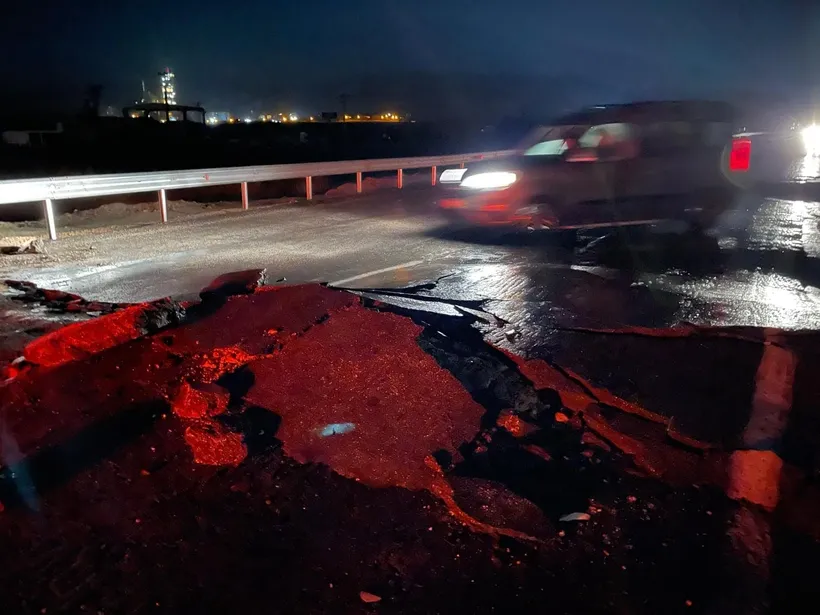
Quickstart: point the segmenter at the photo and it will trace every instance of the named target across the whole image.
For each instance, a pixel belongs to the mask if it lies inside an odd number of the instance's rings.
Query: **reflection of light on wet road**
[[[748,244],[758,249],[791,250],[800,250],[804,244],[803,237],[803,224],[808,212],[809,205],[801,201],[770,200],[765,207],[755,212],[746,230]],[[816,208],[818,204],[811,204],[811,207]]]
[[[817,179],[820,175],[820,156],[814,155],[807,155],[801,160],[794,178],[800,181],[805,180]]]
[[[796,279],[775,273],[737,271],[732,274],[708,279],[688,280],[681,277],[664,277],[645,280],[648,287],[677,293],[693,299],[694,303],[683,300],[676,318],[682,321],[705,325],[748,326],[759,326],[789,329],[820,328],[820,290],[813,287],[805,287]]]
[[[718,244],[728,260],[723,272],[717,275],[702,277],[687,274],[659,276],[644,275],[640,278],[650,288],[662,289],[683,295],[679,319],[702,324],[764,326],[792,329],[801,328],[817,328],[820,324],[820,316],[817,309],[820,304],[820,290],[816,288],[820,275],[820,265],[814,261],[820,251],[820,204],[813,202],[767,199],[758,206],[746,210],[746,225],[742,224],[743,214],[738,215],[736,227],[718,238]],[[806,158],[806,174],[817,174],[818,158]]]
[[[461,295],[472,295],[478,298],[491,298],[501,300],[521,300],[525,298],[529,288],[528,279],[522,273],[518,267],[500,263],[484,265],[476,265],[465,268],[462,276]]]

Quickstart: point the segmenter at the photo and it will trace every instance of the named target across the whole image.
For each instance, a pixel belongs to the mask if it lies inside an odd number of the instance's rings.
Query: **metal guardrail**
[[[403,187],[403,169],[431,168],[431,184],[436,185],[436,167],[464,164],[472,162],[502,158],[513,154],[510,150],[459,155],[342,161],[335,162],[253,166],[136,173],[56,177],[0,181],[0,205],[6,204],[42,202],[50,240],[56,240],[56,229],[53,200],[116,195],[156,191],[163,223],[168,221],[167,190],[235,184],[239,184],[243,210],[249,209],[248,183],[305,178],[306,199],[313,199],[312,178],[337,175],[356,175],[357,192],[362,193],[362,173],[397,171],[397,188]]]

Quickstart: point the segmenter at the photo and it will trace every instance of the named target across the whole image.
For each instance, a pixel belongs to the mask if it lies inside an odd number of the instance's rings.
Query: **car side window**
[[[635,134],[634,128],[629,124],[625,123],[611,123],[592,126],[577,139],[577,148],[581,151],[594,152],[597,160],[620,160],[634,157],[636,155]]]
[[[731,123],[727,122],[708,122],[703,126],[702,143],[705,147],[714,148],[722,148],[730,141],[733,133],[733,127]]]
[[[641,128],[642,154],[646,156],[666,155],[692,148],[699,142],[698,130],[694,123],[685,121],[661,121],[644,124]]]

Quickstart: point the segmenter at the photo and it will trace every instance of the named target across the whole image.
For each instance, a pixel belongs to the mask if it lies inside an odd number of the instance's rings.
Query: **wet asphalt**
[[[510,610],[529,611],[549,600],[557,612],[596,612],[616,612],[761,612],[771,586],[773,613],[793,610],[792,604],[813,602],[816,591],[796,562],[816,559],[815,518],[803,525],[795,521],[813,491],[788,488],[790,471],[816,477],[820,466],[815,373],[820,359],[814,333],[775,340],[800,360],[787,381],[793,392],[792,407],[756,449],[774,448],[788,465],[769,540],[769,519],[759,524],[767,540],[756,540],[745,522],[739,554],[723,547],[731,519],[757,509],[738,509],[715,488],[691,487],[710,458],[747,446],[755,415],[759,371],[771,349],[766,328],[817,329],[820,203],[745,195],[709,233],[695,233],[674,226],[582,234],[573,250],[553,234],[451,228],[435,214],[430,189],[382,192],[358,199],[213,212],[161,224],[123,226],[66,234],[45,257],[2,260],[2,275],[104,301],[140,301],[164,296],[193,297],[218,274],[267,267],[269,282],[328,282],[383,302],[369,307],[411,316],[427,330],[418,343],[488,408],[520,410],[526,400],[508,395],[527,379],[504,363],[494,367],[501,380],[487,375],[488,356],[501,360],[482,339],[528,359],[541,359],[661,418],[650,422],[614,409],[610,397],[601,397],[600,411],[615,432],[639,442],[653,462],[668,454],[670,433],[716,452],[712,457],[676,449],[666,464],[683,478],[664,475],[664,484],[639,481],[635,474],[611,475],[610,465],[591,460],[562,440],[542,443],[554,454],[561,471],[540,475],[521,463],[520,448],[503,434],[494,439],[487,456],[452,468],[453,482],[467,509],[485,510],[488,502],[507,502],[488,486],[500,482],[514,497],[496,513],[506,521],[535,504],[551,518],[591,502],[616,518],[607,525],[561,529],[558,538],[593,535],[589,542],[554,543],[530,563],[517,547],[496,548],[493,559],[465,545],[476,536],[433,531],[429,501],[401,489],[370,490],[310,464],[269,471],[272,457],[232,473],[193,474],[194,489],[164,469],[172,504],[145,496],[140,482],[126,514],[100,516],[122,519],[137,557],[115,551],[90,564],[77,545],[93,544],[94,521],[71,536],[57,523],[48,525],[67,546],[55,550],[47,531],[34,551],[36,557],[8,569],[25,584],[44,585],[38,569],[66,568],[93,579],[89,568],[126,572],[128,579],[108,575],[99,587],[125,589],[122,597],[84,586],[56,596],[61,605],[134,602],[136,612],[159,606],[179,610],[176,586],[164,568],[138,564],[171,558],[161,550],[179,547],[164,534],[166,526],[194,539],[181,556],[185,592],[214,604],[270,602],[257,573],[271,564],[270,553],[315,554],[307,569],[277,559],[277,569],[296,572],[276,576],[276,598],[285,606],[338,605],[340,588],[353,604],[362,588],[385,597],[381,609],[408,612],[408,594],[416,612],[486,612],[504,595]],[[60,492],[73,525],[93,492],[101,503],[120,502],[125,476],[153,474],[168,431],[158,430],[118,457],[119,469],[78,484],[79,507],[70,488]],[[6,553],[17,553],[31,536],[8,523]],[[220,563],[191,583],[190,571],[209,556]],[[746,562],[754,568],[741,583],[723,579]],[[430,312],[462,317],[482,331],[483,339],[453,319],[441,319]],[[669,327],[691,322],[693,336],[671,335]],[[263,566],[247,554],[248,546],[262,543]],[[238,537],[236,551],[212,535]],[[328,549],[342,534],[351,550]],[[121,360],[136,360],[132,347],[121,346]],[[185,456],[170,448],[167,457],[178,464]],[[388,585],[381,568],[399,571]],[[419,536],[442,543],[418,548]],[[578,457],[584,472],[564,469]],[[771,561],[771,574],[752,558]],[[439,562],[459,562],[455,573]],[[270,496],[273,481],[283,497]],[[232,590],[209,591],[223,582]]]
[[[289,283],[319,281],[350,288],[396,288],[438,281],[422,293],[443,299],[484,300],[488,310],[523,329],[534,322],[572,326],[605,327],[629,325],[660,327],[683,323],[815,330],[820,322],[820,260],[820,203],[744,194],[708,233],[693,233],[674,225],[582,233],[574,250],[553,233],[453,228],[441,219],[432,204],[436,193],[427,187],[402,190],[385,190],[368,196],[289,205],[252,206],[250,212],[218,211],[161,224],[118,225],[66,234],[50,248],[50,257],[36,261],[6,257],[0,264],[4,278],[21,279],[103,301],[143,301],[165,296],[190,297],[217,275],[236,270],[265,267],[270,281],[284,279]]]

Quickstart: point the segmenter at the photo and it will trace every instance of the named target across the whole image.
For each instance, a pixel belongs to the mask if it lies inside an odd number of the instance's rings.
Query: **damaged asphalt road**
[[[549,610],[558,613],[793,612],[819,598],[809,562],[820,556],[816,396],[810,385],[818,361],[812,336],[737,328],[589,329],[545,326],[536,338],[521,335],[491,303],[426,296],[448,281],[420,288],[350,292],[317,285],[265,286],[259,271],[215,280],[197,301],[121,305],[39,337],[22,350],[23,359],[6,365],[0,396],[2,471],[0,475],[0,595],[8,612],[264,612],[325,613],[370,611],[446,613]],[[29,286],[22,295],[58,310],[83,299],[51,296]],[[776,430],[759,418],[766,409],[786,418]],[[771,358],[792,360],[790,370],[767,372]],[[788,413],[782,412],[785,379],[790,378]]]

